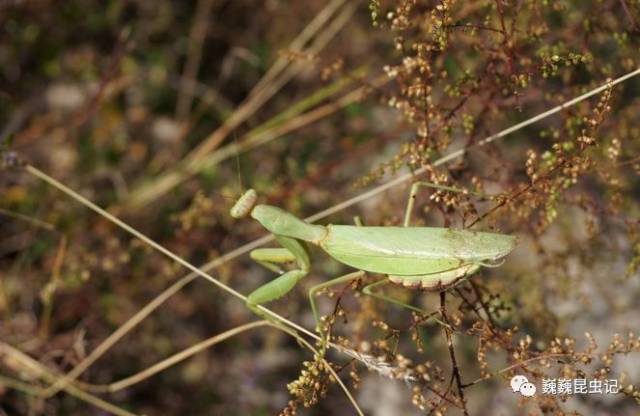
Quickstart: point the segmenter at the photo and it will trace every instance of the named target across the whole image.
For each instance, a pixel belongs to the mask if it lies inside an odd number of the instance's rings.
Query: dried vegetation
[[[350,414],[355,410],[335,383],[342,378],[366,414],[586,414],[636,414],[640,400],[640,274],[639,176],[640,172],[640,78],[630,77],[614,86],[607,83],[640,67],[640,3],[636,0],[550,1],[529,0],[317,2],[72,0],[60,3],[46,1],[6,1],[0,7],[0,100],[2,169],[0,173],[0,414],[85,415],[96,407],[115,414]],[[443,295],[394,288],[393,294],[436,315],[441,322],[362,296],[360,290],[374,275],[319,296],[333,345],[324,361],[314,348],[263,322],[245,325],[255,317],[239,301],[155,250],[34,175],[32,165],[70,187],[189,262],[198,265],[241,293],[247,293],[273,276],[248,261],[246,243],[264,233],[256,224],[231,220],[227,211],[243,185],[257,188],[262,199],[304,217],[344,201],[409,169],[419,179],[469,190],[466,194],[427,190],[418,197],[415,225],[469,227],[517,235],[520,245],[501,268],[487,269]],[[356,214],[368,225],[399,225],[408,189],[400,185],[322,217],[321,222],[350,223]],[[526,399],[509,391],[509,378],[524,374],[540,388],[549,379],[617,380],[619,393],[606,395],[542,394]],[[305,288],[346,270],[315,251],[312,272],[298,292],[268,307],[309,329],[312,324]],[[483,139],[603,85],[602,92],[508,135]],[[156,363],[190,346],[189,352],[149,370]],[[61,377],[76,367],[73,381]],[[443,156],[463,150],[444,164]]]

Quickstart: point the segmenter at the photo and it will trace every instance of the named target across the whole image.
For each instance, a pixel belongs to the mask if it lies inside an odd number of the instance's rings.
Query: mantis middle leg
[[[403,307],[418,313],[426,318],[425,320],[432,319],[441,325],[448,327],[451,326],[434,317],[435,314],[440,314],[440,311],[428,313],[423,310],[419,308],[401,301],[397,299],[381,293],[373,291],[373,287],[374,288],[390,283],[387,277],[384,279],[373,283],[368,285],[363,288],[363,293],[373,297],[380,300],[392,303],[399,306]]]

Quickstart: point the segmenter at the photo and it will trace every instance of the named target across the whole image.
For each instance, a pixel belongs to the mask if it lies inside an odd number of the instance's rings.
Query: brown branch
[[[443,327],[445,334],[451,359],[453,376],[456,382],[463,411],[465,416],[469,416],[468,410],[466,406],[466,401],[464,395],[464,387],[461,378],[461,376],[456,357],[453,345],[451,332],[447,327]],[[446,310],[446,292],[440,292],[441,314],[444,322],[450,325]]]
[[[638,31],[640,30],[635,19],[628,6],[625,0],[620,0],[620,2],[626,15],[630,22],[632,26],[634,31]]]

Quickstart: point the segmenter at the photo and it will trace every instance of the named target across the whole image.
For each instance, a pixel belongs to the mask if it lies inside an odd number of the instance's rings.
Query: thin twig
[[[30,216],[22,214],[1,208],[0,209],[0,215],[2,215],[24,221],[37,227],[42,228],[48,231],[56,232],[55,226],[51,224]]]
[[[469,416],[464,395],[464,389],[459,368],[458,365],[453,344],[451,331],[444,326],[443,331],[444,331],[451,359],[453,376],[456,382],[463,411],[465,416]],[[450,325],[446,310],[446,294],[445,290],[440,292],[441,313],[443,320]]]
[[[490,323],[492,327],[497,327],[497,325],[492,314],[491,313],[488,306],[484,300],[482,299],[482,295],[478,286],[476,282],[469,280],[470,285],[476,297],[478,302],[482,307],[485,312]],[[493,331],[493,328],[490,329]]]
[[[327,22],[336,11],[343,5],[346,0],[333,0],[326,5],[324,9],[319,12],[290,44],[287,49],[291,51],[296,51],[301,52],[303,48]],[[284,55],[280,55],[276,61],[262,78],[254,87],[249,95],[253,95],[264,89],[278,75],[288,66],[289,60]]]
[[[629,20],[634,31],[638,31],[639,29],[635,19],[625,0],[620,0],[620,2],[626,15]]]
[[[54,295],[58,287],[60,279],[60,274],[66,253],[67,245],[67,237],[62,233],[59,242],[51,273],[50,281],[44,287],[41,292],[41,296],[43,303],[43,310],[41,316],[39,330],[39,334],[40,339],[45,340],[48,336],[50,332],[51,316],[52,316]]]
[[[112,383],[99,385],[80,382],[76,382],[78,386],[86,390],[98,393],[105,392],[114,393],[141,382],[146,379],[200,352],[232,337],[252,329],[271,324],[265,320],[261,320],[252,322],[236,327],[197,343],[137,373]]]
[[[202,56],[202,49],[207,32],[207,23],[215,0],[199,0],[197,4],[190,33],[188,53],[178,91],[178,95],[176,109],[176,117],[178,121],[183,121],[187,117],[191,107],[195,86],[195,82],[190,81],[196,81]]]
[[[507,372],[512,370],[516,368],[522,367],[531,362],[552,358],[569,357],[573,355],[569,353],[552,353],[530,358],[519,362],[504,368],[498,371],[479,378],[462,386],[465,388],[472,386],[478,383],[489,379]],[[583,354],[589,357],[592,356],[589,354]]]

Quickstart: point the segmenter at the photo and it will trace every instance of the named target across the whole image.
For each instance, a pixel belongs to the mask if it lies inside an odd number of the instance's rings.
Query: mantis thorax
[[[251,212],[251,216],[258,221],[269,231],[276,235],[289,237],[317,244],[320,241],[326,236],[327,230],[325,227],[306,223],[293,215],[277,207],[266,205],[256,205]]]

